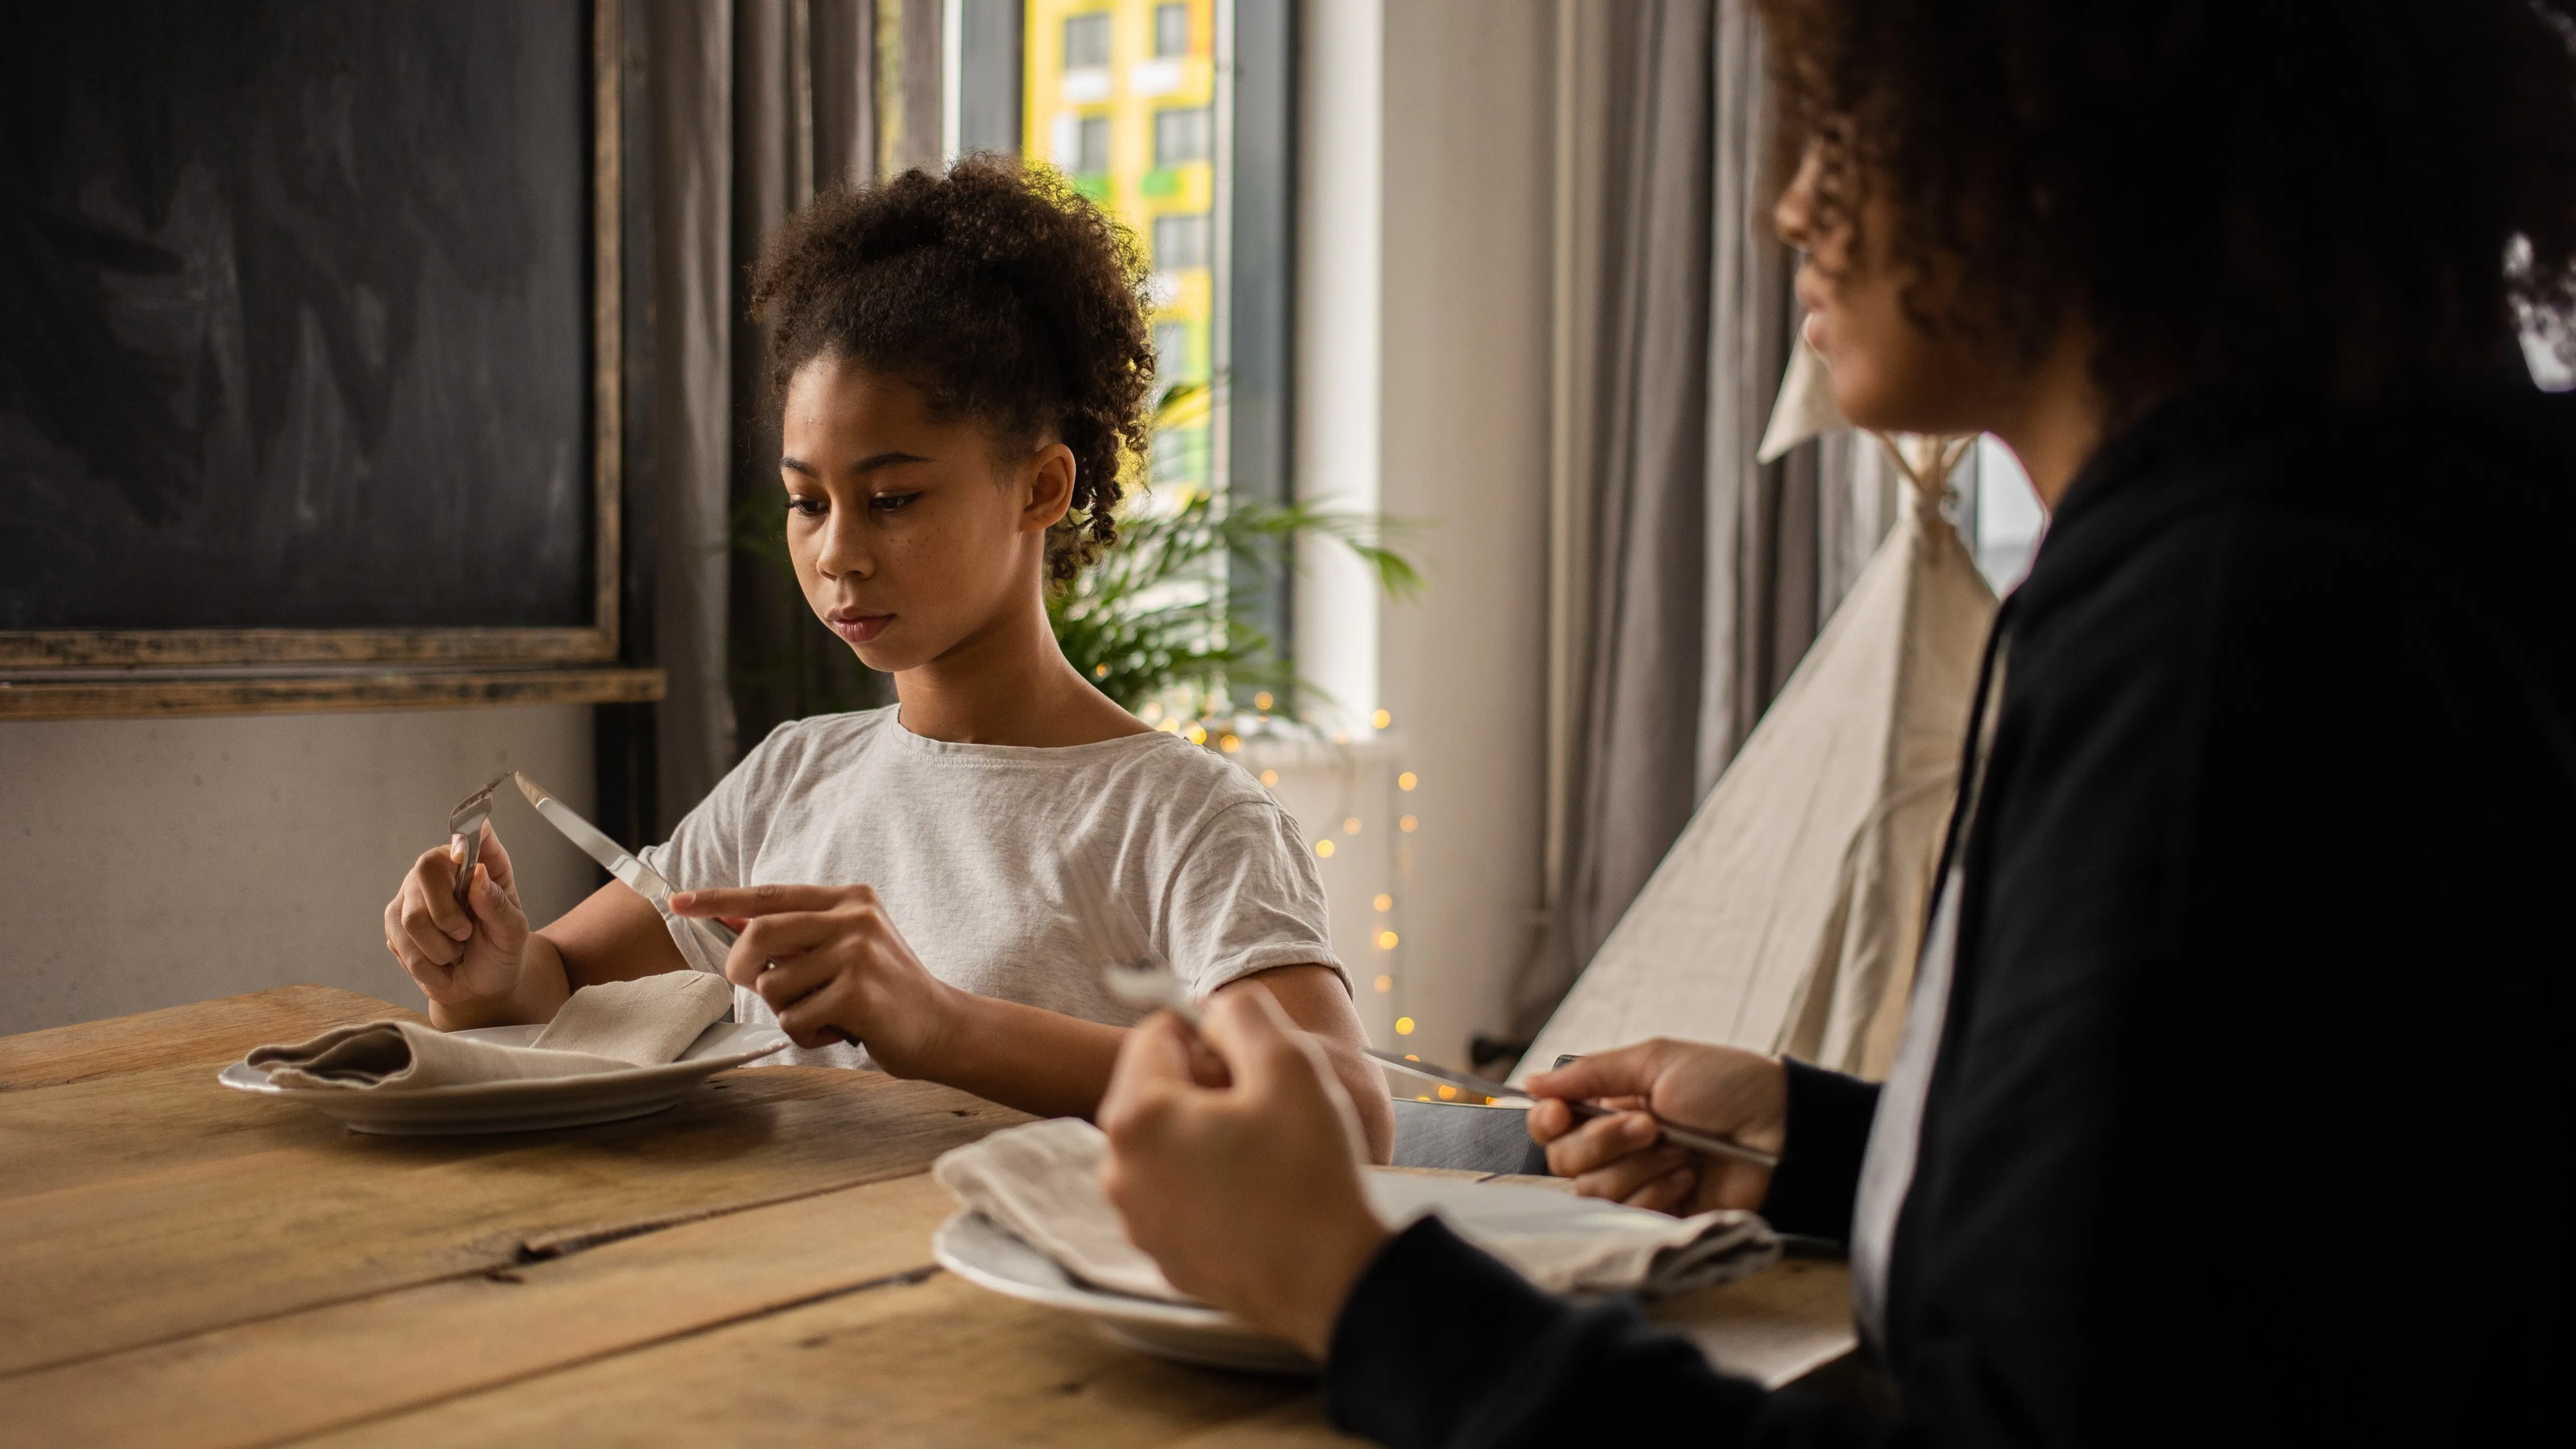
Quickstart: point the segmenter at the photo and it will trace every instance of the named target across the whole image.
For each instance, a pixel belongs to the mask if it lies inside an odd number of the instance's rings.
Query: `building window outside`
[[[1169,168],[1190,162],[1210,160],[1213,149],[1213,111],[1209,106],[1163,108],[1154,114],[1154,157],[1157,168]]]
[[[1138,236],[1155,279],[1151,323],[1159,359],[1158,396],[1177,384],[1211,382],[1217,270],[1211,214],[1217,199],[1214,44],[1218,0],[1025,0],[1023,144],[1030,155],[1049,157],[1091,198]],[[1150,472],[1160,494],[1177,500],[1188,489],[1213,487],[1213,408],[1205,400],[1173,409],[1152,446]],[[1050,55],[1040,37],[1061,37],[1061,49]]]
[[[1172,383],[1199,380],[1201,374],[1191,355],[1191,329],[1183,322],[1159,322],[1152,327],[1153,341],[1156,353],[1158,381],[1167,386]]]
[[[1112,117],[1104,115],[1080,117],[1077,122],[1074,153],[1065,169],[1076,175],[1086,177],[1103,176],[1111,170]]]
[[[1111,60],[1112,15],[1104,10],[1067,16],[1062,23],[1063,45],[1063,68],[1069,70],[1089,69],[1108,66]]]
[[[1154,8],[1154,55],[1159,58],[1179,57],[1189,54],[1192,29],[1189,3],[1160,3]]]
[[[1211,263],[1211,218],[1205,213],[1187,215],[1165,215],[1154,218],[1152,250],[1156,271],[1173,272],[1206,269]]]

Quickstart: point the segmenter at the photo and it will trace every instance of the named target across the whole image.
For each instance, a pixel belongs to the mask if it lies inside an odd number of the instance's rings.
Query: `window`
[[[1157,399],[1175,385],[1193,385],[1191,393],[1161,417],[1152,447],[1150,474],[1166,504],[1208,489],[1264,505],[1289,501],[1289,266],[1293,0],[1021,0],[1009,9],[1027,43],[999,69],[967,79],[1014,103],[1019,147],[1068,171],[1076,187],[1133,232],[1157,274],[1149,321],[1158,358]],[[1281,578],[1246,598],[1246,622],[1287,645],[1291,583]]]
[[[1973,548],[1978,565],[1999,594],[2015,586],[2028,571],[2047,519],[2027,478],[2011,451],[1993,436],[1981,436],[1960,472],[1959,488],[1963,501],[1961,527]]]
[[[1156,111],[1154,119],[1154,162],[1157,167],[1170,167],[1189,162],[1209,160],[1212,152],[1213,120],[1211,107],[1200,106],[1171,108]]]
[[[1078,175],[1094,175],[1108,172],[1111,168],[1111,136],[1112,118],[1106,115],[1082,117],[1077,123],[1076,142],[1069,160],[1069,170]]]
[[[1063,23],[1063,70],[1074,70],[1106,67],[1111,61],[1111,14],[1105,10],[1068,16]]]
[[[1152,234],[1152,263],[1156,271],[1170,272],[1209,267],[1211,263],[1211,217],[1205,213],[1158,216],[1154,219]]]
[[[1153,327],[1152,332],[1157,361],[1157,381],[1164,386],[1197,379],[1190,348],[1190,326],[1184,322],[1158,322]]]
[[[1154,55],[1159,58],[1179,57],[1189,54],[1191,33],[1189,6],[1185,3],[1164,3],[1156,6],[1154,13]]]

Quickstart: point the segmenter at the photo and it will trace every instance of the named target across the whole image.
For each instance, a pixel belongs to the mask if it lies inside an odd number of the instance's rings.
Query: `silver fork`
[[[491,800],[497,788],[513,779],[515,771],[505,771],[458,803],[449,816],[448,825],[452,838],[461,842],[461,857],[454,895],[459,905],[467,902],[471,876],[479,855],[480,834],[490,814]]]

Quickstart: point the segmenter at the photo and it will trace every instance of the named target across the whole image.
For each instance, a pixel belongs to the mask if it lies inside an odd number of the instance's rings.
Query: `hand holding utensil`
[[[1131,1005],[1169,1010],[1196,1030],[1202,1019],[1183,982],[1165,966],[1149,963],[1112,963],[1103,968],[1103,981],[1112,995]],[[1384,1064],[1472,1093],[1491,1101],[1503,1098],[1532,1102],[1540,1099],[1520,1088],[1420,1062],[1415,1059],[1369,1048],[1366,1054]],[[1655,1120],[1663,1139],[1676,1146],[1774,1169],[1778,1157],[1720,1138]],[[1617,1115],[1619,1111],[1590,1101],[1568,1100],[1564,1103],[1577,1117],[1596,1118]]]

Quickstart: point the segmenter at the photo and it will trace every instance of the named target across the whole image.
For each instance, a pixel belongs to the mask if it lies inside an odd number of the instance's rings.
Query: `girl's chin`
[[[880,673],[893,674],[912,667],[920,661],[913,659],[899,644],[891,646],[881,637],[866,643],[850,642],[851,651],[863,666]]]

